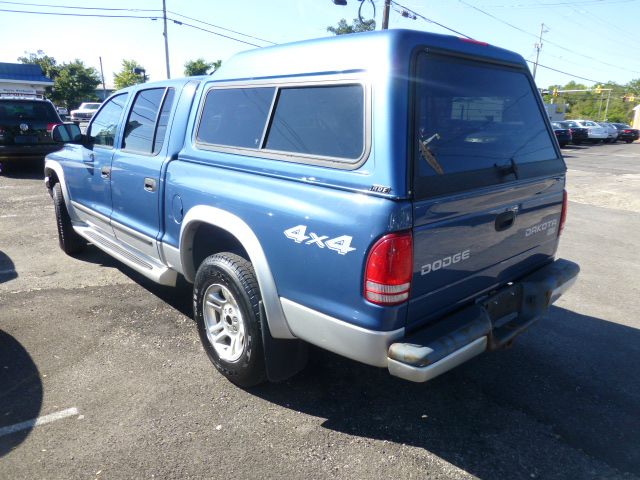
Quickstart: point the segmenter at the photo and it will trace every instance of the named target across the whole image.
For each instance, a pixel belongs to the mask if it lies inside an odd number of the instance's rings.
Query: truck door
[[[111,223],[117,238],[151,258],[158,259],[159,255],[156,240],[160,227],[160,215],[161,195],[160,173],[167,156],[164,142],[175,93],[173,88],[160,87],[142,90],[137,92],[126,119],[121,146],[114,153],[111,175],[111,190],[112,202]]]
[[[110,177],[111,164],[118,135],[118,129],[127,99],[128,94],[124,93],[113,97],[107,101],[95,115],[86,132],[91,141],[84,146],[78,146],[77,151],[78,157],[74,161],[64,162],[63,166],[68,190],[76,213],[84,221],[108,234],[113,235],[109,220],[112,207]]]

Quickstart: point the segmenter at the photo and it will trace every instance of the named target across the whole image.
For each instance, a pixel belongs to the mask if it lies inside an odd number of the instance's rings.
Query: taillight
[[[558,235],[559,236],[562,232],[566,221],[568,202],[568,198],[567,191],[563,189],[563,198],[562,209],[559,228]]]
[[[47,126],[47,132],[51,133],[53,129],[56,125],[60,125],[60,123],[48,123]]]
[[[367,300],[378,305],[393,305],[405,302],[409,297],[413,268],[413,241],[411,232],[405,232],[386,235],[377,241],[372,248],[368,257],[365,270],[364,295]]]
[[[623,133],[632,133],[632,130],[625,129],[624,131],[623,129]]]

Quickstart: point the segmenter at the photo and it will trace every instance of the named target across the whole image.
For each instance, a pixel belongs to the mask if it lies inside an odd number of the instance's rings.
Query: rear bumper
[[[47,144],[43,145],[0,145],[0,162],[28,161],[31,160],[41,160],[48,154],[56,151],[62,148],[62,144]]]
[[[508,344],[534,322],[546,314],[550,305],[558,299],[576,281],[580,266],[572,262],[560,259],[540,269],[489,297],[473,305],[463,309],[389,346],[387,363],[389,371],[392,375],[414,382],[425,382],[455,367],[488,349],[493,350]]]

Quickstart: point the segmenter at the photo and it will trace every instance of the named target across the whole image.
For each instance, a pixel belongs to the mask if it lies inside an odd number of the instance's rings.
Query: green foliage
[[[584,118],[599,121],[605,121],[627,123],[633,118],[633,107],[639,104],[640,100],[633,102],[625,101],[625,96],[634,95],[636,99],[640,99],[640,79],[635,79],[623,85],[611,81],[600,85],[602,89],[601,93],[596,93],[596,86],[591,87],[572,81],[564,85],[552,85],[547,88],[548,93],[543,96],[545,103],[563,103],[569,105],[565,118]],[[564,90],[587,90],[582,92],[561,92]],[[558,96],[551,95],[554,89],[560,90]]]
[[[26,56],[20,57],[16,60],[24,64],[36,64],[40,66],[45,76],[53,80],[58,74],[60,69],[55,58],[47,55],[42,50],[38,50],[36,53],[30,52],[25,52]]]
[[[376,27],[376,23],[374,19],[361,21],[357,18],[353,20],[352,25],[348,25],[345,19],[341,19],[338,23],[336,27],[331,26],[327,27],[327,31],[335,35],[339,35],[356,33],[360,32],[373,31]]]
[[[88,101],[97,100],[95,89],[101,82],[97,71],[92,67],[87,67],[81,60],[77,59],[72,62],[63,64],[59,69],[51,95],[51,99],[58,105],[63,105],[70,110],[76,108],[81,102]]]
[[[94,68],[85,66],[81,60],[77,59],[72,62],[59,65],[54,57],[46,55],[41,49],[34,53],[29,53],[25,56],[17,58],[23,64],[38,64],[46,76],[54,80],[54,86],[46,88],[46,96],[56,103],[69,109],[76,108],[81,102],[86,101],[97,100],[95,89],[100,82],[98,73]]]
[[[202,58],[198,58],[197,60],[189,61],[185,62],[185,68],[184,72],[185,76],[206,75],[212,73],[220,67],[222,63],[222,60],[218,60],[214,62],[207,62]]]
[[[120,71],[114,74],[114,86],[119,89],[145,82],[143,75],[134,73],[135,68],[143,69],[143,67],[134,60],[130,60],[122,59],[122,67]]]

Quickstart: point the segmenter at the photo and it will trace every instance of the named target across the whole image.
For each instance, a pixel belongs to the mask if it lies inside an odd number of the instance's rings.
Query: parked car
[[[618,139],[627,143],[631,143],[636,140],[640,139],[640,131],[631,127],[630,125],[621,123],[612,123],[618,129],[619,133]]]
[[[579,145],[584,142],[588,140],[588,128],[579,126],[576,122],[568,120],[570,121],[564,121],[556,122],[564,128],[569,128],[571,132],[571,142],[575,145]]]
[[[569,120],[584,128],[588,129],[588,141],[595,143],[601,143],[605,141],[608,137],[608,135],[604,128],[599,125],[595,122],[590,120],[575,119],[573,120]]]
[[[70,120],[74,122],[89,122],[93,116],[100,107],[102,103],[92,102],[83,102],[79,108],[71,111],[70,114]]]
[[[572,140],[572,133],[570,128],[561,124],[561,122],[551,122],[556,137],[561,148],[565,148]]]
[[[619,133],[617,128],[612,124],[607,122],[597,122],[600,126],[604,128],[607,134],[607,138],[604,143],[615,143],[618,138]]]
[[[55,106],[56,110],[61,118],[63,120],[67,118],[69,114],[67,108],[60,106]]]
[[[0,94],[0,162],[5,165],[12,163],[34,160],[41,160],[49,153],[60,149],[61,145],[53,140],[51,134],[53,127],[62,122],[54,106],[50,101],[34,95],[12,95]]]
[[[243,387],[286,378],[303,368],[309,343],[370,365],[385,368],[396,377],[424,383],[482,352],[510,345],[515,337],[547,312],[550,305],[575,282],[580,267],[555,256],[567,212],[566,167],[526,61],[520,55],[478,42],[422,32],[395,29],[307,41],[243,52],[226,61],[215,75],[141,84],[115,92],[94,116],[84,136],[76,124],[56,126],[55,137],[67,141],[62,151],[47,156],[44,182],[51,193],[56,213],[60,247],[69,254],[80,250],[86,240],[159,284],[174,285],[179,274],[193,284],[194,317],[205,352],[221,374]]]

